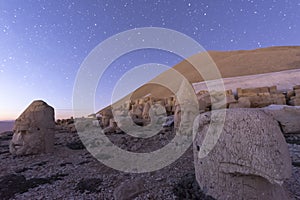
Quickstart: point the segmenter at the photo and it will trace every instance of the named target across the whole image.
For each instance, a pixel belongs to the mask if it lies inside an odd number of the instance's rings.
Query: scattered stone
[[[120,200],[129,200],[133,199],[145,191],[144,185],[144,181],[141,179],[137,179],[135,180],[131,180],[123,182],[123,183],[116,188],[113,194],[114,198]]]
[[[73,141],[69,143],[68,142],[66,146],[70,149],[75,150],[80,150],[85,149],[85,147],[81,140],[75,140],[77,141]]]
[[[0,141],[2,141],[11,140],[13,135],[13,132],[11,131],[7,131],[9,132],[4,132],[0,134]]]
[[[92,162],[90,161],[83,161],[77,164],[80,165],[86,164]]]
[[[32,168],[23,167],[25,168],[16,169],[15,172],[18,173],[22,173],[26,171],[31,169]]]
[[[65,167],[67,165],[72,165],[72,162],[65,162],[63,163],[62,163],[58,166],[62,167]]]
[[[194,172],[190,172],[182,177],[178,183],[173,187],[173,191],[177,198],[177,199],[182,200],[182,199],[197,200],[201,199],[202,200],[215,200],[212,197],[205,194],[204,193],[199,186],[196,180]]]
[[[34,166],[43,166],[47,164],[49,162],[47,161],[41,161],[43,162],[38,162],[38,163],[31,165]]]
[[[18,118],[15,122],[14,129],[14,134],[12,139],[10,143],[10,152],[14,155],[24,155],[44,153],[48,153],[53,151],[54,147],[54,131],[55,127],[54,114],[54,109],[50,106],[44,102],[39,100],[40,101],[34,101]]]
[[[169,127],[175,126],[174,125],[174,115],[170,115],[172,116],[168,116],[166,119],[166,120],[162,125],[164,128]]]
[[[59,174],[52,176],[48,178],[34,178],[26,180],[25,176],[21,175],[11,174],[1,177],[0,178],[0,195],[1,199],[8,199],[13,198],[15,194],[19,193],[23,193],[28,191],[28,189],[37,187],[37,186],[45,184],[51,184],[55,181],[63,179],[61,177],[67,176],[67,174]]]
[[[83,179],[79,181],[81,182],[77,183],[75,190],[80,191],[82,193],[86,192],[87,191],[95,193],[96,192],[100,192],[101,190],[101,185],[103,181],[102,179],[96,178],[91,178],[87,179]]]
[[[24,176],[23,175],[19,175],[11,174],[12,175],[8,175],[1,177],[0,178],[0,195],[1,199],[9,199],[13,197],[14,197],[15,194],[19,193],[23,193],[27,191],[28,191],[28,186],[26,186],[26,180]]]
[[[197,180],[201,188],[209,195],[217,199],[288,199],[282,185],[282,183],[291,176],[291,160],[288,148],[278,124],[274,119],[266,114],[262,110],[254,109],[228,109],[226,115],[226,120],[220,136],[214,131],[214,135],[206,135],[210,125],[210,121],[214,125],[213,129],[215,129],[217,124],[222,122],[218,114],[211,120],[211,112],[203,114],[199,116],[199,129],[195,128],[195,130],[199,130],[194,141],[194,155],[196,175]],[[215,142],[215,147],[211,147]]]

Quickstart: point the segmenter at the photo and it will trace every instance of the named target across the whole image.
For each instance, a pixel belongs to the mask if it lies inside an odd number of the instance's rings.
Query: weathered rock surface
[[[277,105],[270,105],[270,106],[263,108],[264,112],[271,116],[277,121],[278,121],[282,129],[283,133],[290,134],[299,134],[300,132],[300,106],[295,106]]]
[[[206,157],[200,158],[198,153],[208,144],[203,144],[207,131],[210,126],[210,122],[217,123],[221,119],[210,119],[211,113],[205,113],[199,116],[199,128],[193,145],[196,175],[197,180],[201,188],[214,198],[221,199],[289,199],[282,186],[283,182],[291,176],[291,160],[289,154],[288,148],[277,122],[261,110],[253,109],[228,109],[226,116],[226,120],[221,134],[216,144]]]
[[[173,191],[177,198],[181,200],[182,199],[197,200],[201,199],[202,200],[213,200],[215,199],[210,196],[205,195],[199,186],[196,180],[194,171],[189,173],[184,175],[178,183],[174,186]]]
[[[53,151],[54,143],[54,131],[55,127],[54,114],[54,109],[46,103],[42,101],[38,100],[33,102],[18,118],[15,122],[14,129],[14,134],[10,144],[10,152],[15,155],[23,155],[43,153],[48,153]]]
[[[37,178],[27,179],[22,175],[21,175],[12,174],[0,177],[0,195],[1,199],[8,199],[13,198],[15,194],[27,192],[30,188],[34,188],[44,184],[51,184],[56,181],[58,180],[62,180],[62,177],[66,176],[66,174],[58,174],[54,176],[45,178]]]
[[[57,174],[68,174],[60,179],[49,184],[41,184],[24,192],[17,191],[14,196],[14,200],[36,199],[114,199],[113,192],[123,183],[129,180],[143,179],[145,190],[137,195],[134,199],[137,200],[152,199],[177,200],[193,198],[193,196],[204,196],[204,191],[202,187],[200,191],[194,180],[195,175],[186,175],[194,171],[193,152],[190,147],[185,154],[172,164],[160,170],[151,173],[131,174],[115,170],[106,166],[94,158],[86,149],[74,150],[67,148],[67,144],[78,139],[78,134],[70,134],[67,130],[64,132],[57,132],[55,135],[55,151],[51,154],[45,154],[22,156],[13,156],[9,152],[0,154],[0,177],[12,174],[23,175],[26,180],[53,177]],[[175,132],[171,129],[167,129],[153,137],[145,139],[131,137],[125,134],[123,135],[116,134],[108,135],[109,139],[116,145],[125,150],[142,153],[152,152],[165,146],[174,138]],[[290,195],[296,199],[300,197],[300,167],[294,166],[292,176],[284,186],[288,191]],[[11,133],[5,134],[0,134],[0,152],[8,151],[9,139],[13,138]],[[289,144],[291,156],[293,153],[293,162],[298,163],[300,156],[300,145]],[[141,148],[135,151],[138,144]],[[10,190],[18,189],[10,186]],[[18,182],[15,182],[11,185],[16,186]],[[290,137],[294,134],[287,134],[285,135]],[[291,139],[294,140],[300,141],[298,138]],[[5,181],[2,183],[6,184],[9,182]],[[5,187],[1,185],[0,190]],[[122,139],[126,136],[126,140]]]
[[[139,179],[135,180],[131,180],[124,182],[117,187],[114,192],[114,198],[118,200],[130,200],[134,198],[141,193],[145,191],[144,184],[143,186],[144,182],[142,179]]]

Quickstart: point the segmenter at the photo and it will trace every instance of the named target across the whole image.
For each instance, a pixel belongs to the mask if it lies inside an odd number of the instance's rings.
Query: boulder
[[[112,117],[113,119],[113,114],[111,109],[107,109],[102,112],[101,124],[103,128],[105,128],[109,126],[110,120]]]
[[[45,153],[53,152],[54,144],[55,123],[54,116],[54,109],[46,103],[40,100],[34,102],[16,119],[14,127],[14,134],[12,139],[10,143],[10,152],[14,155],[23,155]]]
[[[278,105],[270,105],[270,106],[263,108],[263,111],[274,118],[275,120],[279,122],[280,125],[283,132],[283,133],[288,134],[300,134],[300,106],[296,106]]]
[[[196,178],[200,186],[207,194],[217,199],[257,199],[274,200],[289,199],[282,186],[283,182],[291,176],[291,161],[287,145],[284,138],[277,121],[263,111],[258,109],[229,109],[226,114],[226,119],[223,127],[220,136],[214,135],[207,136],[207,132],[209,128],[215,129],[217,124],[222,121],[218,114],[211,118],[212,112],[201,114],[195,122],[198,126],[194,127],[194,131],[195,139],[193,144]],[[206,148],[213,143],[216,142],[214,147],[211,150]],[[202,152],[209,152],[203,156]],[[213,112],[217,113],[222,111],[218,110]]]

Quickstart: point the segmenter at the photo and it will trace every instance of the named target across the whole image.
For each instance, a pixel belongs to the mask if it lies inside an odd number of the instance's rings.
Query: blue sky
[[[0,0],[0,120],[9,119],[14,119],[35,99],[42,99],[54,107],[58,117],[67,117],[72,115],[72,95],[74,83],[78,69],[91,50],[104,40],[120,32],[135,28],[152,26],[172,29],[183,33],[196,40],[207,50],[223,50],[252,49],[271,46],[300,45],[300,13],[300,2],[296,0],[260,1],[237,0],[233,1],[226,0],[186,1],[152,1],[148,0],[138,1],[84,1],[36,1]],[[111,92],[119,78],[127,71],[138,65],[149,63],[160,63],[168,66],[172,66],[180,61],[180,58],[170,53],[150,50],[141,50],[123,56],[111,65],[102,78],[96,93],[96,110],[110,103]],[[142,74],[147,81],[155,75]]]

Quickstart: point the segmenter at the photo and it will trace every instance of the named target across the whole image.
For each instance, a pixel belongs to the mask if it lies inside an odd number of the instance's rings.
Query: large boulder
[[[15,122],[14,129],[13,128],[14,133],[13,137],[10,143],[10,152],[14,155],[23,155],[44,153],[48,153],[53,151],[54,145],[54,132],[55,126],[54,113],[54,109],[46,103],[40,100],[33,102],[17,119]]]
[[[288,134],[300,134],[300,106],[296,106],[278,105],[271,105],[262,109],[264,110],[264,111],[275,119],[280,125],[282,129],[283,133]]]
[[[219,114],[212,115],[212,112],[201,114],[198,118],[194,127],[195,139],[193,144],[196,176],[197,180],[201,188],[209,195],[217,199],[266,199],[279,200],[288,198],[282,186],[283,182],[291,176],[291,161],[287,145],[284,138],[277,121],[263,111],[256,109],[239,109],[228,109],[224,125],[219,136],[213,130],[212,135],[206,135],[209,128],[216,128],[215,125],[223,121]],[[204,156],[199,153],[205,151],[205,148],[215,142],[215,146],[210,149],[206,149],[209,153]],[[221,111],[212,111],[215,112],[223,112]]]

